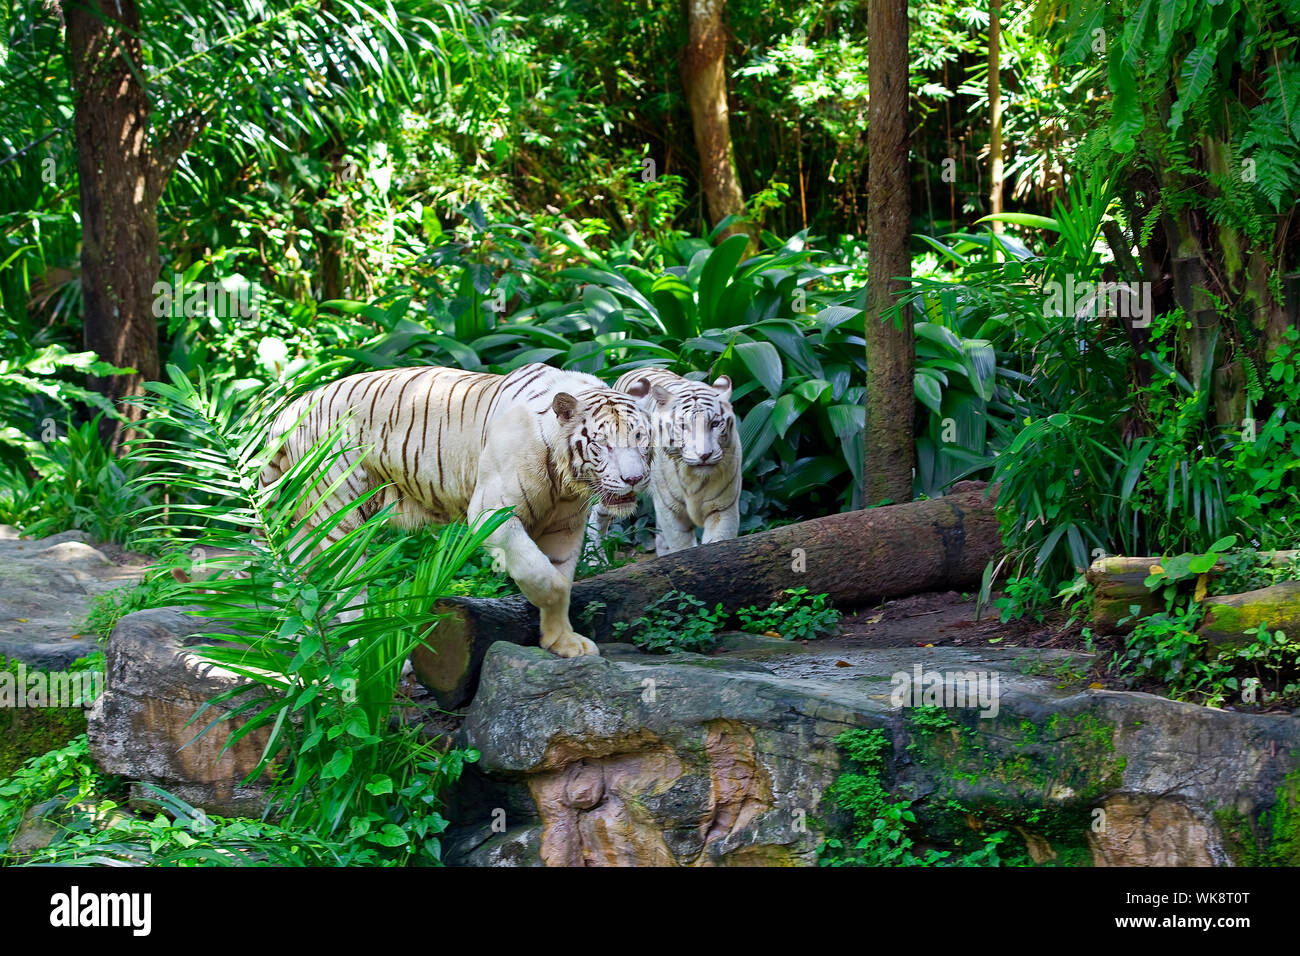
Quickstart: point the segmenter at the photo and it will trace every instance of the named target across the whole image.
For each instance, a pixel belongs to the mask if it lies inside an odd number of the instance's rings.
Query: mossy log
[[[1244,633],[1266,622],[1270,630],[1286,632],[1291,637],[1300,636],[1300,581],[1287,581],[1253,591],[1210,598],[1205,601],[1206,614],[1198,632],[1205,640],[1211,653],[1247,645],[1256,641],[1256,635]]]
[[[1132,615],[1131,607],[1136,604],[1142,617],[1162,609],[1163,602],[1159,594],[1148,589],[1144,583],[1152,568],[1161,564],[1164,559],[1158,556],[1106,556],[1094,561],[1085,576],[1093,588],[1091,623],[1093,630],[1104,635],[1132,631],[1132,621],[1120,626],[1119,621]],[[1299,550],[1264,552],[1270,565],[1279,566],[1287,563],[1299,554]],[[1225,569],[1221,561],[1208,572],[1211,576]]]
[[[1094,561],[1086,574],[1087,581],[1093,586],[1091,625],[1098,634],[1113,634],[1131,630],[1131,624],[1120,625],[1119,621],[1132,615],[1131,607],[1136,604],[1143,615],[1152,613],[1161,607],[1160,597],[1142,583],[1161,559],[1154,557],[1108,556]]]
[[[614,623],[635,621],[648,605],[672,589],[690,593],[711,607],[720,602],[728,613],[750,605],[767,606],[788,588],[807,587],[812,594],[826,593],[835,607],[850,608],[920,592],[977,587],[987,563],[1003,549],[991,498],[981,489],[934,499],[827,516],[649,560],[574,582],[570,614],[575,629],[599,642],[612,640]],[[435,626],[429,641],[434,649],[418,648],[412,659],[417,676],[445,708],[459,706],[473,697],[483,654],[498,639],[528,645],[539,642],[537,610],[520,595],[499,599],[447,598],[435,604],[434,612],[448,615]]]

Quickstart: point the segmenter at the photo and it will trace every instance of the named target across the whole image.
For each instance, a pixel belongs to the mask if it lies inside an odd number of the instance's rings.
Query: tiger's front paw
[[[596,644],[589,639],[570,630],[567,630],[551,637],[543,636],[541,643],[542,647],[563,658],[570,658],[589,655],[599,656],[600,652]]]

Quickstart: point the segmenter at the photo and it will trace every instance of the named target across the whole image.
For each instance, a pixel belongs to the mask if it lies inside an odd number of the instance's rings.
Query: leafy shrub
[[[41,478],[30,490],[31,497],[39,501],[39,517],[28,517],[24,531],[31,536],[41,537],[71,529],[81,529],[96,540],[130,545],[134,534],[136,513],[149,502],[152,491],[139,483],[140,470],[129,462],[119,462],[105,447],[99,435],[100,415],[78,427],[68,424],[66,434],[38,445],[32,453],[30,462]]]
[[[1004,624],[1021,618],[1032,612],[1035,620],[1041,623],[1044,615],[1043,609],[1048,605],[1051,599],[1051,593],[1041,581],[1034,577],[1019,577],[1008,580],[1004,589],[1004,595],[992,603],[999,610],[1000,620]]]
[[[65,744],[31,758],[8,779],[0,779],[0,858],[5,855],[27,812],[35,807],[55,801],[60,804],[77,803],[95,794],[104,786],[105,778],[89,758],[88,741],[84,733]]]
[[[783,601],[773,603],[761,610],[756,606],[746,607],[737,612],[744,630],[755,633],[775,632],[787,640],[812,640],[836,631],[840,613],[827,605],[828,596],[824,593],[809,597],[806,586],[784,590],[784,594],[789,596]]]
[[[719,602],[713,610],[692,595],[676,590],[670,590],[647,606],[644,614],[631,622],[618,622],[613,625],[613,632],[616,637],[628,636],[637,646],[650,653],[667,653],[674,651],[706,653],[717,645],[717,633],[724,627],[727,616]]]
[[[829,837],[819,848],[819,865],[835,867],[850,866],[1002,866],[996,847],[1008,836],[1006,830],[985,835],[983,848],[951,860],[952,851],[928,849],[921,853],[912,836],[917,821],[912,800],[896,798],[884,785],[881,778],[891,744],[884,730],[859,728],[838,734],[835,740],[847,759],[848,766],[825,791],[835,808],[847,814],[850,820],[850,847],[840,837]]]

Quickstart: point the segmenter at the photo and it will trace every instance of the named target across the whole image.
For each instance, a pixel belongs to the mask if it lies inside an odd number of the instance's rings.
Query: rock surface
[[[240,683],[238,676],[196,656],[185,647],[189,636],[212,625],[204,620],[171,608],[139,611],[123,616],[116,626],[106,648],[106,688],[87,717],[91,755],[104,770],[141,782],[154,783],[199,808],[218,814],[260,816],[267,800],[263,782],[245,786],[239,782],[257,765],[267,740],[267,730],[250,733],[219,756],[232,727],[224,721],[194,738],[219,712],[211,710],[193,724],[189,723],[205,702]]]
[[[646,656],[628,645],[603,645],[602,656],[564,660],[537,649],[498,642],[485,657],[483,682],[458,734],[458,743],[481,751],[445,812],[453,824],[444,841],[449,862],[467,865],[814,865],[824,837],[843,834],[848,818],[825,793],[846,765],[836,735],[858,728],[880,731],[889,745],[880,783],[891,793],[913,801],[919,843],[976,850],[987,833],[1004,831],[1036,862],[1060,865],[1209,865],[1300,862],[1300,719],[1289,714],[1251,715],[1213,710],[1144,694],[1081,689],[1086,654],[1010,647],[829,648],[749,636],[730,636],[723,654]],[[213,813],[260,815],[266,790],[238,784],[259,758],[265,739],[253,735],[216,760],[227,731],[219,726],[187,747],[197,727],[186,725],[199,706],[237,680],[187,651],[186,638],[206,624],[174,609],[127,614],[108,643],[108,688],[89,718],[92,753],[107,770],[156,784]],[[947,678],[948,698],[901,695],[900,679],[933,675]],[[953,701],[951,690],[968,677],[984,695]]]
[[[64,669],[73,661],[97,650],[95,635],[81,630],[93,597],[118,587],[134,584],[143,576],[141,566],[115,564],[101,551],[91,546],[85,532],[73,530],[40,539],[21,538],[14,528],[0,524],[0,655],[22,660],[29,665],[50,669]]]
[[[942,647],[866,650],[854,658],[751,642],[734,655],[650,657],[607,646],[605,656],[565,660],[504,642],[492,646],[485,660],[482,684],[462,730],[462,741],[483,755],[451,810],[450,861],[470,865],[808,865],[816,862],[817,846],[838,815],[822,796],[842,767],[834,736],[852,728],[880,728],[894,745],[883,778],[894,792],[910,796],[925,836],[939,843],[993,828],[1015,831],[1038,862],[1107,865],[1216,865],[1279,856],[1278,840],[1300,779],[1300,719],[1228,713],[1136,693],[1077,690],[1041,673],[1078,665],[1079,654]],[[951,707],[937,713],[895,706],[893,674],[913,674],[929,672],[997,675],[997,708]]]

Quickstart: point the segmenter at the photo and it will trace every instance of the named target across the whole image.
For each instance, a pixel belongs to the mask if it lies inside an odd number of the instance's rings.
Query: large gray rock
[[[750,647],[747,659],[615,655],[562,660],[537,649],[499,643],[489,650],[478,695],[468,713],[460,741],[483,755],[452,808],[451,861],[473,865],[642,865],[812,864],[822,837],[845,823],[823,797],[842,766],[834,736],[852,728],[880,728],[894,745],[882,778],[892,790],[913,800],[924,837],[938,845],[978,845],[980,832],[1012,830],[1037,862],[1108,865],[1210,865],[1287,860],[1300,849],[1289,843],[1300,773],[1300,719],[1227,713],[1130,692],[1084,691],[1047,674],[1079,663],[1066,653],[945,647],[866,650],[849,655]],[[922,670],[998,675],[997,710],[962,707],[922,711],[894,706],[891,675]]]
[[[195,737],[220,711],[210,710],[191,725],[190,720],[208,700],[240,684],[242,678],[187,651],[187,642],[196,631],[211,628],[212,623],[171,608],[139,611],[121,617],[106,647],[106,688],[87,717],[91,755],[104,770],[144,783],[153,783],[200,808],[220,815],[261,815],[267,800],[265,779],[246,786],[240,783],[257,765],[267,741],[267,730],[250,733],[223,754],[219,753],[233,727],[224,721]]]
[[[91,545],[84,531],[71,530],[41,539],[22,538],[11,526],[0,525],[0,657],[9,656],[33,666],[49,669],[65,669],[73,661],[97,650],[95,633],[84,631],[83,624],[93,598],[110,590],[136,583],[143,573],[140,566],[115,564],[101,551]]]

